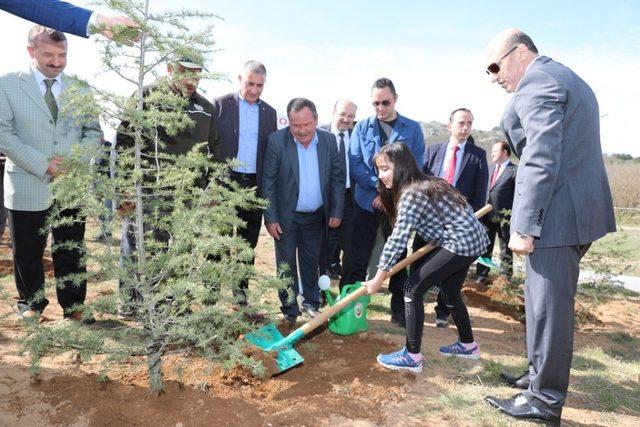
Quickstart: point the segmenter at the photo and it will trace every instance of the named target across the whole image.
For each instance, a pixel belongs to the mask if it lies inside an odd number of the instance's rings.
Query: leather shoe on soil
[[[530,383],[529,376],[529,371],[525,371],[522,375],[516,377],[505,373],[501,373],[500,376],[505,382],[505,383],[511,387],[525,390],[529,388]]]
[[[500,399],[493,396],[486,396],[485,399],[490,405],[496,408],[505,414],[518,419],[537,420],[542,421],[549,425],[560,425],[560,416],[553,414],[552,413],[537,407],[528,402],[522,394],[517,394],[509,399]]]
[[[65,319],[78,322],[82,324],[87,325],[92,324],[96,322],[95,318],[90,314],[85,315],[82,311],[76,311],[66,316],[65,315]]]

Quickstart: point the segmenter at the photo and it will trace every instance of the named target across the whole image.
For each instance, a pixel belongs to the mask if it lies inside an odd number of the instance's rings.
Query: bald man
[[[356,104],[348,99],[339,99],[334,105],[332,113],[332,123],[318,126],[320,129],[328,131],[335,135],[340,155],[340,161],[344,163],[346,175],[345,186],[345,198],[342,223],[339,227],[334,229],[330,228],[323,242],[319,270],[319,274],[327,274],[333,279],[338,279],[342,273],[342,267],[345,262],[349,262],[353,227],[353,199],[350,175],[348,151],[357,108]],[[342,250],[342,265],[339,257]]]
[[[508,399],[487,396],[486,401],[506,414],[516,418],[541,420],[559,424],[567,393],[573,349],[574,301],[579,272],[579,262],[592,242],[616,230],[611,194],[601,152],[598,103],[592,90],[582,79],[567,67],[545,56],[540,56],[531,38],[518,29],[508,29],[496,35],[487,48],[487,73],[492,81],[513,95],[504,112],[501,123],[513,152],[520,158],[516,178],[509,246],[516,254],[524,255],[526,263],[525,297],[527,356],[530,370],[513,385],[528,389]]]

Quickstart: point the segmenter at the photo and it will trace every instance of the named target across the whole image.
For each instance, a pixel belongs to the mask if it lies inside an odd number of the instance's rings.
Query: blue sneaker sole
[[[447,357],[457,357],[466,359],[471,360],[477,360],[481,359],[479,354],[475,354],[447,353],[440,351],[439,352],[440,354]]]
[[[400,366],[387,364],[383,362],[378,358],[377,357],[377,362],[384,367],[391,370],[400,371],[408,371],[416,373],[421,373],[423,368],[422,365],[417,367]]]

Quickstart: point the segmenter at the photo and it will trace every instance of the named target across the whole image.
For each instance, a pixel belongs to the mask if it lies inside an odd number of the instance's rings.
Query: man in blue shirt
[[[260,192],[263,162],[268,136],[277,130],[277,111],[264,101],[261,97],[266,80],[267,73],[264,65],[257,61],[251,60],[246,62],[238,78],[240,90],[214,99],[214,111],[213,118],[216,124],[220,141],[215,158],[221,161],[238,160],[230,172],[230,177],[244,188],[256,188],[256,195]],[[262,221],[262,209],[238,209],[238,215],[247,225],[239,229],[238,234],[248,242],[254,250],[257,244]],[[243,280],[234,292],[237,303],[246,306],[247,298],[248,280]]]
[[[378,229],[384,217],[382,205],[377,191],[378,179],[373,157],[387,143],[400,142],[407,145],[415,157],[418,167],[422,166],[425,149],[424,137],[420,125],[416,122],[401,115],[394,109],[398,98],[393,82],[387,78],[380,78],[374,82],[371,95],[376,114],[357,123],[351,136],[350,145],[350,175],[355,180],[354,207],[354,227],[353,236],[358,236],[353,243],[351,260],[344,261],[346,266],[341,284],[349,284],[364,280]],[[402,290],[402,283],[406,277],[401,273],[394,276],[390,281],[392,321],[400,325],[404,325],[404,304]],[[387,231],[386,236],[391,232],[387,223]]]
[[[269,135],[265,156],[262,179],[261,196],[270,202],[264,213],[266,228],[275,241],[276,259],[278,273],[292,278],[291,288],[280,291],[281,309],[287,321],[294,323],[300,313],[296,298],[301,287],[304,299],[302,311],[311,318],[319,314],[320,296],[318,285],[318,266],[322,241],[327,227],[336,228],[340,226],[343,211],[345,180],[344,165],[341,161],[334,135],[316,128],[318,123],[315,105],[307,99],[295,98],[289,102],[287,110],[290,126]]]

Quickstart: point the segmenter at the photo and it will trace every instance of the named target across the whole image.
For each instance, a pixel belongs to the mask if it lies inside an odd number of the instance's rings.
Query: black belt
[[[249,173],[237,172],[232,170],[231,172],[230,170],[230,176],[235,179],[238,180],[256,180],[257,174],[253,173]]]
[[[295,211],[294,213],[297,215],[314,215],[323,212],[324,208],[322,205],[321,207],[314,211],[307,212],[305,211]]]

